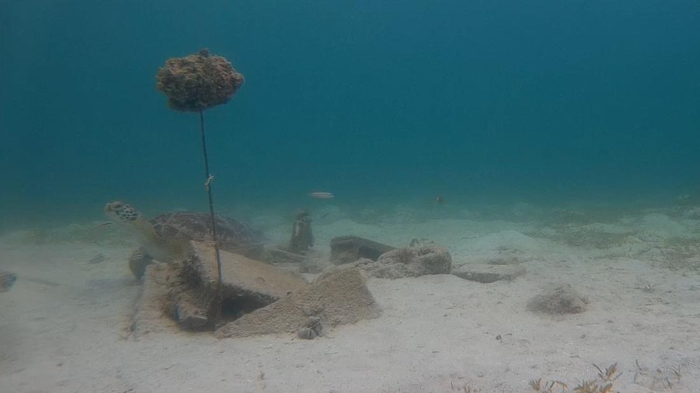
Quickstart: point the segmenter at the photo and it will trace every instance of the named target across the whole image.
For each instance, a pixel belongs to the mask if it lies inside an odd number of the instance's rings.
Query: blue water
[[[167,58],[195,53],[203,47],[228,58],[247,80],[232,102],[206,112],[216,203],[223,205],[295,205],[306,202],[305,194],[312,190],[334,191],[338,203],[361,205],[444,195],[448,201],[521,200],[543,203],[579,200],[622,202],[647,198],[665,200],[700,187],[700,4],[696,1],[417,1],[147,1],[4,1],[0,2],[0,133],[0,220],[5,227],[51,219],[100,219],[103,202],[119,199],[161,210],[182,206],[203,210],[206,201],[196,115],[169,111],[165,97],[155,89],[155,73]]]

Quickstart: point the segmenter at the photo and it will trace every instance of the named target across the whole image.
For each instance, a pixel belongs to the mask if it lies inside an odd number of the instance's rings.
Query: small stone
[[[317,336],[316,332],[309,328],[305,327],[304,326],[297,334],[297,336],[302,339],[305,339],[310,340],[316,338]]]
[[[315,316],[309,318],[306,324],[297,334],[298,337],[304,339],[313,339],[319,336],[324,335],[325,331],[321,319]]]

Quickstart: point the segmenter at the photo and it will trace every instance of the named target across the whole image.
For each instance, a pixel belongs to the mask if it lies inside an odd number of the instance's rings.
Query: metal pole
[[[208,197],[209,207],[211,219],[211,229],[214,242],[214,247],[216,256],[218,276],[217,289],[217,297],[219,297],[222,284],[222,267],[216,224],[216,219],[213,202],[211,184],[213,177],[210,173],[208,159],[204,123],[204,118],[203,111],[199,111],[200,125],[201,137],[204,161],[206,181],[205,185]]]

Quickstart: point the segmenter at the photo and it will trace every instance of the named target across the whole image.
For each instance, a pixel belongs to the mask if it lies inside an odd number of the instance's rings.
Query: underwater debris
[[[244,77],[233,68],[230,62],[223,57],[210,54],[207,49],[203,49],[199,53],[179,58],[171,58],[167,60],[165,65],[156,73],[157,89],[167,95],[169,107],[177,111],[200,112],[218,105],[227,103],[235,94],[244,82]]]

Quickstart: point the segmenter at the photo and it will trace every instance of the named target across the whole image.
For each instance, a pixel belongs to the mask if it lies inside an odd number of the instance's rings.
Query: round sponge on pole
[[[234,69],[230,62],[223,57],[210,54],[207,49],[203,49],[197,54],[179,58],[169,58],[163,67],[159,69],[156,76],[157,82],[157,89],[167,95],[169,107],[177,111],[198,112],[226,103],[233,97],[244,81],[244,77]]]

